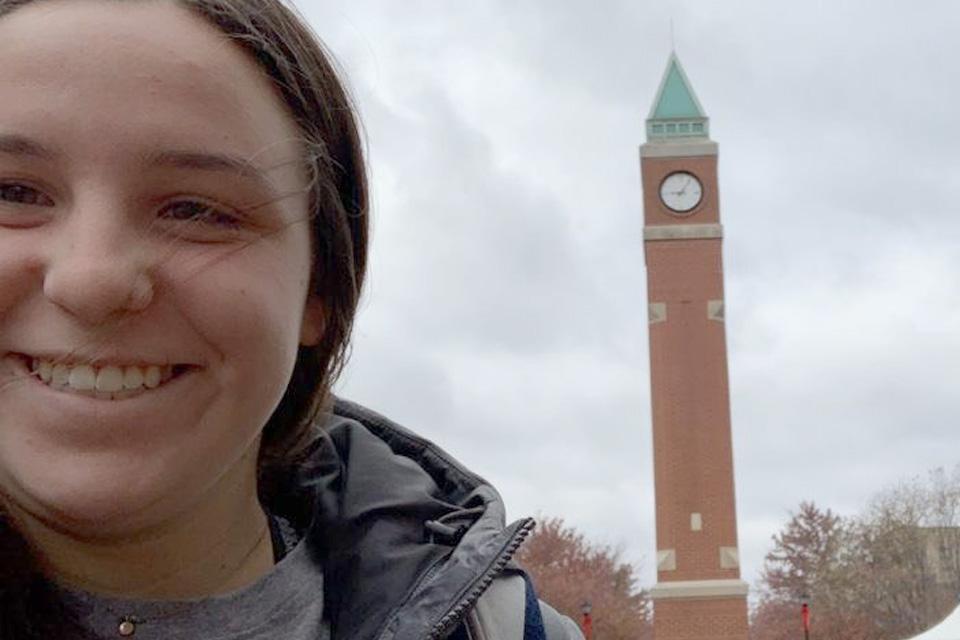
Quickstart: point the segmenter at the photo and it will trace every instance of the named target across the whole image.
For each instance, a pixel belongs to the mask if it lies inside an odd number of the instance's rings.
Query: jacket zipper
[[[522,544],[532,531],[536,522],[531,518],[526,518],[521,520],[517,529],[504,544],[489,566],[475,583],[472,589],[459,601],[435,624],[426,640],[439,640],[454,626],[462,620],[468,610],[473,607],[494,580],[504,569]]]

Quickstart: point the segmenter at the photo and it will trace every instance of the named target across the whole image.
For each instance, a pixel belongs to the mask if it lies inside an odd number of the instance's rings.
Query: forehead
[[[46,143],[84,152],[85,157],[119,157],[128,152],[142,154],[149,145],[210,148],[250,158],[257,156],[261,165],[282,164],[298,153],[297,130],[266,74],[227,36],[185,8],[168,1],[46,0],[25,6],[0,19],[0,131],[42,137]]]

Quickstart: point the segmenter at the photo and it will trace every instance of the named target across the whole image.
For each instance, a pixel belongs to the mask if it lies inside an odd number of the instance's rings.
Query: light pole
[[[582,619],[581,625],[585,640],[592,640],[592,616],[591,618],[592,605],[589,600],[585,600],[581,605]]]

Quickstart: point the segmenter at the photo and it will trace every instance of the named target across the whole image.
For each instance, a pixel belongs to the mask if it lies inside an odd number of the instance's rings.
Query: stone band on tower
[[[647,141],[640,149],[645,218],[644,243],[647,269],[657,537],[657,585],[653,588],[655,640],[747,640],[747,585],[740,579],[737,535],[726,344],[717,167],[717,144],[709,139],[709,122],[675,54],[671,55],[647,122]]]

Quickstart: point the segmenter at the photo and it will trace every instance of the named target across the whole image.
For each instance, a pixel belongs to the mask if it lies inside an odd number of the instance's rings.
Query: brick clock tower
[[[709,122],[675,54],[671,55],[646,125],[647,141],[640,149],[645,219],[644,242],[648,281],[650,360],[656,506],[657,582],[651,593],[654,604],[654,640],[747,640],[747,584],[740,579],[737,537],[725,329],[723,279],[717,169],[718,145],[709,138]]]

